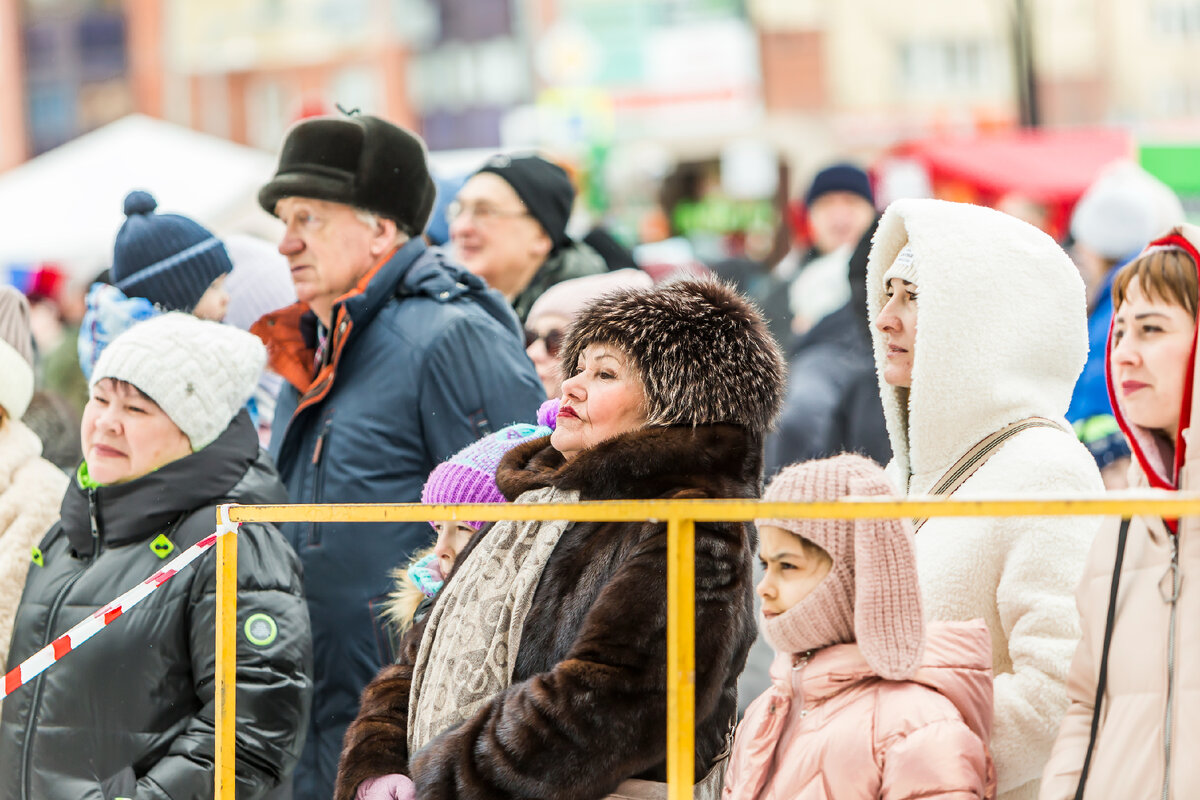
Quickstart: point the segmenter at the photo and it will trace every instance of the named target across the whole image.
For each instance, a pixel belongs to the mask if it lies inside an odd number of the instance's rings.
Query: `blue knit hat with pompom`
[[[111,274],[112,283],[128,297],[142,297],[164,310],[191,311],[215,279],[232,271],[232,264],[222,242],[203,226],[187,217],[171,214],[156,214],[157,202],[147,191],[135,190],[127,195],[124,202],[125,221],[116,236]]]

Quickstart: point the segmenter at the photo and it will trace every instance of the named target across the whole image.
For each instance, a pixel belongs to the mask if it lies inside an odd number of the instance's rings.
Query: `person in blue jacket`
[[[1183,221],[1182,207],[1169,189],[1132,162],[1116,162],[1104,170],[1083,195],[1073,210],[1070,227],[1073,243],[1073,255],[1089,288],[1088,338],[1089,356],[1075,388],[1066,417],[1096,460],[1108,489],[1125,488],[1131,450],[1116,421],[1108,394],[1105,358],[1113,309],[1112,286],[1118,269],[1137,255],[1156,233]]]
[[[307,119],[292,127],[284,140],[276,176],[260,190],[259,203],[286,225],[279,251],[287,257],[299,302],[265,316],[251,328],[268,346],[270,365],[287,383],[278,398],[270,448],[292,502],[417,502],[429,471],[466,445],[513,422],[533,418],[542,399],[542,387],[524,350],[521,326],[504,298],[421,238],[435,197],[422,142],[413,134],[376,117],[354,114],[343,117]],[[294,523],[282,527],[301,558],[314,635],[315,694],[307,741],[295,778],[295,800],[326,800],[331,795],[345,727],[356,717],[362,687],[393,657],[383,613],[391,587],[389,572],[432,542],[429,525],[414,523]]]

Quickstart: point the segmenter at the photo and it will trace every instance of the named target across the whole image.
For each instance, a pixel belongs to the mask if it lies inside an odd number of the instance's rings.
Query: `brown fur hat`
[[[717,280],[692,278],[668,282],[648,289],[627,289],[602,296],[582,311],[570,326],[564,344],[562,363],[564,379],[571,377],[582,351],[591,343],[615,344],[631,356],[644,385],[649,425],[735,423],[761,435],[771,428],[779,412],[785,383],[785,367],[780,350],[756,307],[727,284]]]

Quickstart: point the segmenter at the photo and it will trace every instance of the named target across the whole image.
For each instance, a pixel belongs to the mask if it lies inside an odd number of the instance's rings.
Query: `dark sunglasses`
[[[560,329],[553,329],[549,331],[544,335],[540,335],[535,331],[525,327],[525,344],[527,349],[539,340],[543,340],[548,354],[552,359],[558,357],[560,351],[564,340],[564,332]]]

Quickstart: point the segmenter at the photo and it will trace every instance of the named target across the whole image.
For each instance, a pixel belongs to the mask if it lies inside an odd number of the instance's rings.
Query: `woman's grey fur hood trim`
[[[649,289],[622,290],[600,297],[578,315],[567,333],[562,360],[564,379],[572,377],[580,355],[590,343],[611,343],[631,355],[646,392],[648,425],[735,423],[761,435],[771,428],[780,410],[785,383],[785,367],[781,353],[757,308],[728,285],[718,280],[689,278],[665,283]]]

